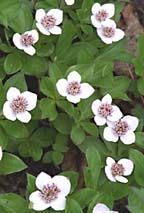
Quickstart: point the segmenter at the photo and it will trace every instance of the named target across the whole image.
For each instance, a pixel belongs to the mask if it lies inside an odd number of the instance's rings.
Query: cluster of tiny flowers
[[[94,4],[92,7],[92,11],[91,22],[93,26],[97,29],[97,33],[98,35],[104,43],[109,44],[113,43],[111,42],[116,42],[120,40],[124,37],[125,34],[124,33],[121,29],[116,28],[116,24],[113,20],[109,19],[113,17],[115,12],[115,8],[114,4],[110,3],[104,4],[105,5],[101,5],[98,3],[94,3]]]
[[[31,203],[31,208],[37,211],[43,211],[51,207],[53,209],[57,211],[61,211],[65,209],[66,203],[66,197],[70,192],[71,188],[71,184],[68,178],[64,176],[60,175],[57,175],[52,178],[52,177],[47,174],[43,172],[42,172],[37,176],[36,181],[36,186],[38,189],[38,190],[30,194],[29,199]]]
[[[94,114],[94,120],[97,125],[100,126],[107,124],[108,125],[104,129],[103,135],[104,139],[110,142],[116,142],[120,139],[124,144],[131,144],[135,142],[135,136],[134,132],[136,129],[138,125],[139,121],[137,117],[132,116],[128,115],[124,116],[123,115],[120,109],[116,106],[112,104],[112,97],[108,94],[101,99],[103,100],[96,99],[92,104],[92,111]],[[131,160],[127,159],[122,159],[117,162],[116,162],[110,157],[109,156],[106,160],[105,173],[109,180],[114,182],[118,181],[123,183],[127,183],[128,179],[122,176],[127,176],[131,174],[133,170],[133,163]]]

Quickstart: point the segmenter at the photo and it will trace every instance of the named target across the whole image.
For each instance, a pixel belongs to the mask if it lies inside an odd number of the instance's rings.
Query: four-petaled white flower
[[[75,0],[65,0],[65,3],[68,5],[73,5],[75,2]]]
[[[101,23],[114,16],[115,11],[115,7],[114,4],[110,3],[102,5],[101,5],[98,3],[94,3],[94,5],[92,7],[92,13],[93,15],[91,17],[91,21],[93,26],[97,28],[101,27]]]
[[[63,20],[63,11],[59,9],[52,9],[47,12],[47,13],[42,9],[38,9],[36,12],[36,17],[35,17],[37,22],[36,25],[39,30],[42,34],[47,35],[53,34],[57,35],[62,33],[62,29],[58,26],[57,25],[61,24]]]
[[[2,160],[3,154],[2,147],[0,145],[0,160]]]
[[[104,131],[103,136],[105,140],[113,142],[116,142],[120,139],[125,144],[131,144],[135,142],[135,136],[134,131],[135,131],[137,127],[139,122],[138,118],[133,116],[128,115],[126,116],[125,116],[116,122],[108,122],[108,127],[105,127]]]
[[[113,43],[111,42],[116,42],[120,40],[124,37],[125,33],[120,29],[116,28],[116,24],[113,20],[109,19],[106,19],[108,20],[102,22],[101,25],[101,27],[99,28],[97,28],[97,33],[98,35],[104,43],[109,44]]]
[[[125,177],[123,176],[129,176],[133,172],[134,166],[133,162],[131,160],[123,158],[124,159],[120,159],[117,163],[113,158],[109,157],[107,157],[106,160],[105,173],[107,177],[110,181],[115,182],[117,181],[123,183],[127,183],[128,181],[129,180]]]
[[[105,124],[106,124],[107,121],[116,121],[118,120],[123,116],[122,113],[118,107],[114,105],[112,105],[112,97],[108,94],[104,96],[101,101],[98,99],[95,100],[92,104],[92,110],[94,114],[95,115],[94,120],[95,121],[97,125],[101,126]]]
[[[19,49],[24,51],[26,53],[32,56],[36,53],[36,51],[34,47],[32,46],[39,40],[39,36],[37,31],[36,30],[32,30],[30,31],[26,31],[24,34],[20,35],[19,33],[15,33],[13,36],[13,42],[15,46]]]
[[[73,71],[68,75],[67,80],[65,79],[61,79],[57,81],[56,86],[57,89],[60,95],[66,97],[68,101],[73,103],[75,104],[81,101],[79,100],[81,99],[85,99],[89,97],[93,94],[94,90],[94,88],[90,85],[87,83],[81,83],[81,77],[79,73],[75,71]]]
[[[37,211],[42,211],[50,207],[57,211],[58,210],[64,210],[66,205],[66,196],[70,193],[71,185],[71,184],[68,178],[64,176],[59,175],[55,176],[52,178],[47,174],[43,172],[42,172],[37,176],[36,181],[36,185],[38,189],[38,190],[32,193],[29,197],[29,199],[32,204],[32,208]]]
[[[116,211],[111,211],[106,205],[102,203],[98,203],[98,205],[97,203],[93,209],[92,213],[119,213]]]
[[[20,92],[17,88],[13,87],[11,87],[7,92],[7,101],[4,103],[3,108],[3,113],[6,118],[12,121],[14,121],[17,119],[22,122],[24,123],[28,123],[31,119],[31,114],[27,111],[29,111],[33,110],[36,106],[37,100],[37,95],[31,92],[27,91],[20,93]]]

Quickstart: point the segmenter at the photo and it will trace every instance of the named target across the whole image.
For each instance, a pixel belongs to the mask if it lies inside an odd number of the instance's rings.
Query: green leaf
[[[55,165],[58,165],[62,163],[64,157],[63,153],[57,151],[53,151],[52,154],[52,159]]]
[[[57,120],[55,120],[52,122],[54,126],[60,133],[65,134],[66,134],[66,135],[70,133],[72,126],[73,121],[68,117],[70,116],[68,116],[64,113],[59,113],[59,114],[56,119]]]
[[[0,173],[1,175],[5,175],[21,171],[27,168],[26,164],[19,158],[16,156],[12,154],[6,153],[4,153],[3,156],[2,160],[0,162]]]
[[[55,99],[56,96],[57,98],[57,94],[56,87],[53,83],[50,78],[46,77],[43,77],[40,84],[40,88],[41,92],[47,96]]]
[[[84,121],[86,122],[82,122],[81,125],[85,131],[89,134],[93,136],[98,136],[98,130],[95,124],[88,122]]]
[[[15,138],[20,139],[18,138],[23,138],[28,137],[29,133],[27,129],[24,124],[19,122],[20,121],[14,121],[16,122],[6,120],[2,120],[1,119],[0,124],[4,129],[7,134]]]
[[[32,192],[36,191],[36,184],[35,186],[36,177],[35,177],[32,175],[31,174],[27,174],[27,195],[31,194]]]
[[[84,140],[85,138],[85,133],[82,128],[75,125],[74,127],[73,125],[70,136],[73,142],[77,145],[81,144]]]
[[[144,186],[144,177],[143,179],[144,175],[144,156],[141,152],[137,151],[139,150],[131,149],[129,154],[130,158],[134,163],[135,167],[134,172],[135,179],[138,185],[139,184],[140,186]]]
[[[45,98],[46,99],[42,99],[40,102],[40,108],[42,112],[42,119],[49,118],[50,122],[51,121],[56,119],[58,113],[57,113],[55,101],[51,100],[52,99]]]
[[[18,71],[22,68],[22,63],[20,58],[18,54],[16,53],[10,53],[12,54],[8,54],[5,59],[4,64],[4,68],[6,73],[8,74],[12,74]]]
[[[91,147],[92,148],[88,148],[86,152],[86,158],[88,163],[88,167],[92,182],[93,182],[93,186],[90,186],[90,187],[94,187],[96,188],[98,183],[99,175],[100,177],[101,165],[101,157],[99,153],[96,149]],[[89,187],[89,186],[89,181],[85,176],[85,181],[87,186]]]
[[[0,147],[1,145],[4,150],[7,145],[8,141],[8,137],[3,129],[0,127]]]
[[[137,88],[140,94],[143,95],[144,95],[144,79],[143,78],[139,78],[137,81]]]
[[[135,187],[134,187],[131,189],[131,193],[129,194],[128,201],[128,209],[129,209],[131,213],[143,213],[144,201],[144,188],[139,189]]]
[[[136,143],[139,147],[144,148],[144,132],[137,132],[135,133],[136,137]]]
[[[59,135],[58,133],[56,137],[56,141],[53,145],[53,148],[55,151],[64,152],[68,151],[68,143],[67,145],[68,137],[67,136],[59,133]]]
[[[75,212],[79,213],[82,213],[83,212],[82,209],[78,203],[78,202],[72,199],[68,198],[67,201],[66,206],[65,213],[77,213]]]

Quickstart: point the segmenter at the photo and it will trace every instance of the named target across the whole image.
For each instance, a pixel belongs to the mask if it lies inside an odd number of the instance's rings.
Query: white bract
[[[57,211],[64,210],[66,205],[66,196],[70,193],[71,185],[71,184],[68,178],[64,176],[59,175],[55,176],[52,178],[47,174],[43,172],[42,172],[37,176],[36,181],[36,185],[38,189],[38,190],[32,193],[29,197],[29,199],[32,204],[32,209],[36,210],[37,211],[41,211],[45,210],[50,207]]]
[[[75,2],[75,0],[65,0],[65,3],[68,5],[73,5]]]
[[[105,140],[113,142],[116,142],[120,139],[125,144],[131,144],[135,142],[135,135],[134,131],[135,131],[137,127],[139,122],[138,118],[133,116],[128,115],[126,116],[125,116],[118,121],[116,122],[108,122],[108,127],[105,127],[104,131],[103,136]]]
[[[97,203],[93,209],[92,213],[119,213],[116,211],[111,211],[106,205],[102,203],[98,203],[98,205]]]
[[[19,49],[24,51],[26,53],[32,56],[33,55],[37,52],[36,51],[34,47],[33,46],[39,39],[39,35],[37,31],[36,30],[32,30],[30,31],[26,31],[24,34],[20,35],[19,33],[15,33],[13,36],[13,42],[15,46]]]
[[[7,101],[4,103],[3,108],[3,113],[6,118],[12,121],[14,121],[17,119],[22,122],[24,123],[28,123],[31,119],[31,114],[27,111],[29,111],[33,110],[36,106],[37,100],[37,95],[33,93],[28,91],[23,91],[25,92],[21,93],[20,92],[17,88],[13,87],[11,87],[7,92]]]
[[[47,14],[43,9],[39,9],[36,11],[36,15],[35,17],[37,22],[36,25],[39,30],[42,34],[47,35],[53,34],[57,35],[62,33],[62,30],[58,25],[62,23],[63,19],[63,11],[59,9],[52,9],[47,12]]]
[[[3,154],[2,147],[0,145],[0,160],[2,160]]]
[[[66,97],[68,101],[73,103],[75,104],[81,101],[79,100],[82,99],[86,99],[91,96],[94,92],[94,88],[90,85],[87,83],[81,83],[81,77],[79,73],[75,71],[73,71],[68,75],[67,80],[65,79],[61,79],[57,81],[56,86],[57,89],[60,95]]]
[[[98,3],[94,3],[92,7],[92,13],[91,20],[92,24],[94,27],[99,28],[101,27],[101,23],[114,16],[115,11],[115,7],[114,4],[110,3],[102,5],[101,5]]]
[[[116,24],[113,20],[107,19],[107,20],[102,22],[101,25],[101,27],[99,28],[97,28],[97,33],[98,35],[104,43],[109,44],[113,43],[111,42],[116,42],[120,40],[124,37],[125,33],[120,29],[116,28]]]
[[[95,100],[92,104],[92,110],[95,116],[94,115],[94,120],[97,125],[101,126],[105,124],[106,124],[107,121],[116,121],[118,120],[123,116],[122,113],[118,107],[114,105],[112,105],[112,97],[108,94],[104,96],[101,101],[98,99]]]
[[[123,176],[129,176],[133,172],[134,166],[133,162],[131,160],[123,158],[124,159],[120,159],[117,163],[113,158],[110,157],[107,157],[106,161],[105,172],[105,173],[107,177],[110,181],[115,182],[117,181],[123,183],[127,183],[128,181],[129,180],[125,177]]]

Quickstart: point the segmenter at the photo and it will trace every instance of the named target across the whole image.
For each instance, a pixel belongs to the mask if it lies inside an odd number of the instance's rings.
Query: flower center
[[[106,118],[106,117],[111,115],[113,111],[112,106],[111,104],[105,103],[106,104],[101,104],[101,105],[98,110],[98,111],[101,116]]]
[[[47,184],[47,185],[43,187],[42,191],[40,193],[41,198],[47,203],[49,203],[54,200],[58,197],[58,192],[59,194],[60,190],[54,183],[51,185]]]
[[[103,27],[102,32],[105,37],[109,38],[113,37],[115,33],[115,29],[111,27]]]
[[[98,21],[102,21],[101,22],[106,20],[108,16],[108,12],[107,14],[106,10],[102,10],[100,11],[95,15],[97,16],[95,16]]]
[[[71,82],[70,82],[67,87],[67,90],[68,94],[72,95],[76,95],[80,93],[81,91],[81,86],[79,82],[75,81]]]
[[[122,164],[114,163],[111,168],[112,175],[115,176],[122,176],[124,174],[124,170],[125,170]]]
[[[128,124],[126,123],[128,122],[122,121],[118,121],[115,126],[113,130],[114,130],[115,133],[119,136],[125,135],[129,128]]]
[[[22,46],[23,45],[27,47],[33,45],[34,39],[32,36],[33,35],[23,34],[21,37]]]
[[[28,104],[27,100],[23,97],[22,96],[18,96],[16,97],[18,98],[14,99],[13,100],[10,106],[11,106],[12,109],[14,113],[18,113],[25,112],[28,105]]]
[[[43,27],[49,29],[55,26],[56,24],[56,19],[51,15],[45,15],[43,19],[41,21],[41,25],[42,23]]]

